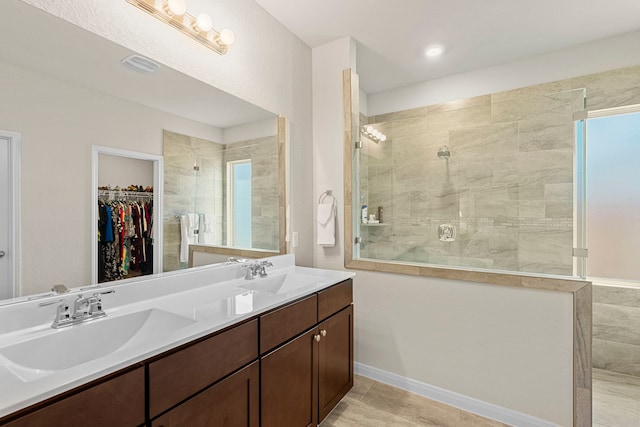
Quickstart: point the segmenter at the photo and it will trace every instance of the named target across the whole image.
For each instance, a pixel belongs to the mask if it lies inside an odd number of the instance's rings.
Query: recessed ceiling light
[[[428,47],[425,52],[426,56],[431,57],[436,57],[441,55],[444,51],[444,47],[440,45],[435,45]]]

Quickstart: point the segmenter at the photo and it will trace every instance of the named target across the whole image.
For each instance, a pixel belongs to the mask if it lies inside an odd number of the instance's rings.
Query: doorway
[[[130,257],[137,253],[148,254],[143,267],[136,265],[135,270],[145,271],[143,274],[162,273],[163,214],[162,209],[163,179],[163,160],[162,156],[101,146],[93,146],[92,165],[92,214],[92,236],[100,236],[91,246],[92,250],[92,283],[123,279],[129,276],[130,266],[134,261]],[[98,248],[107,237],[100,235],[98,224],[100,217],[100,202],[103,197],[116,202],[121,206],[133,201],[137,204],[151,202],[153,206],[150,217],[143,214],[144,210],[137,210],[129,216],[122,214],[128,223],[135,223],[135,215],[142,222],[146,223],[148,234],[141,232],[140,228],[132,227],[132,237],[140,239],[144,236],[143,242],[135,253],[130,245],[122,250],[119,257],[110,258],[109,269],[115,271],[114,275],[109,276],[101,274],[105,269],[105,265],[101,264],[103,252]],[[110,180],[113,176],[124,177],[126,183],[133,181],[137,182],[142,175],[152,175],[151,186],[147,191],[143,188],[133,189],[118,185],[114,188],[100,189],[102,180]],[[124,240],[128,240],[126,226],[118,231],[123,233]],[[105,173],[105,169],[111,169],[109,173]],[[130,169],[128,173],[124,173],[126,169]],[[139,263],[137,257],[135,263]]]
[[[14,298],[20,295],[19,268],[20,196],[20,163],[21,141],[20,134],[8,131],[0,130],[0,299]]]

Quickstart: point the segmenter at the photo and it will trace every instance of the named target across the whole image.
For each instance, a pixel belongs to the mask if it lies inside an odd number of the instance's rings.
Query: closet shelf
[[[151,192],[145,192],[125,190],[111,190],[99,189],[98,194],[99,198],[107,198],[108,200],[125,199],[134,199],[139,200],[143,199],[147,200],[149,199],[153,199],[155,193]]]

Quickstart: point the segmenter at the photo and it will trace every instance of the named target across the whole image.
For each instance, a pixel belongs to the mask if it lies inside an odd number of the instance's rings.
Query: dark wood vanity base
[[[353,311],[352,280],[348,279],[318,292],[313,293],[242,322],[119,371],[1,418],[0,425],[10,427],[55,426],[80,427],[147,426],[154,427],[219,425],[257,427],[306,427],[318,425],[353,386]]]

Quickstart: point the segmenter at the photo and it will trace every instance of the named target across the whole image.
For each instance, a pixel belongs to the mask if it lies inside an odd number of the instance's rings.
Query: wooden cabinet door
[[[349,306],[323,322],[318,327],[321,337],[319,344],[319,421],[323,420],[353,386],[353,368],[354,364],[353,343],[353,306]]]
[[[42,408],[5,425],[7,427],[41,427],[49,426],[84,427],[88,426],[97,427],[129,426],[133,427],[143,424],[145,419],[144,368],[138,368],[131,371],[107,380]]]
[[[317,378],[318,330],[315,328],[268,354],[261,359],[261,427],[305,427],[316,426],[318,422]]]
[[[207,427],[211,426],[222,427],[259,427],[259,365],[257,361],[207,389],[156,419],[152,423],[152,427],[181,427],[185,426],[194,427]]]

